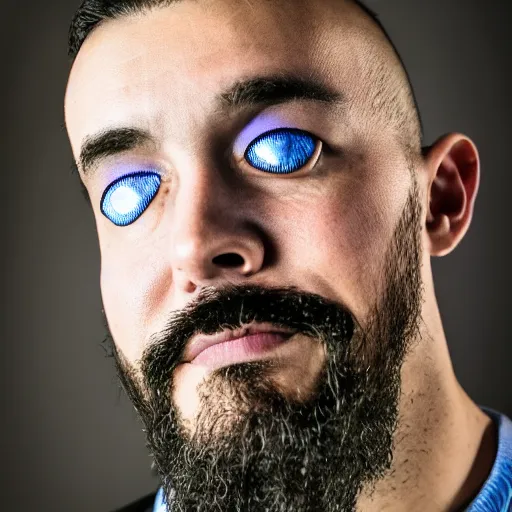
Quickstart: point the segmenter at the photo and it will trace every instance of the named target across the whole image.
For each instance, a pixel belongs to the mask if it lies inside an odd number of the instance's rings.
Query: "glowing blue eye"
[[[100,205],[102,213],[117,226],[126,226],[132,223],[139,218],[149,205],[159,190],[161,179],[158,173],[142,171],[122,177],[113,182],[104,192]]]
[[[294,129],[277,129],[262,135],[253,141],[246,150],[245,158],[249,164],[255,168],[269,173],[282,174],[288,174],[296,171],[303,167],[313,157],[318,141],[306,132]]]

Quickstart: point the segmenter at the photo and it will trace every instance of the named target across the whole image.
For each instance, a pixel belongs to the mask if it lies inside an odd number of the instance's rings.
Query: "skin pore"
[[[423,156],[420,151],[418,129],[410,113],[412,99],[403,84],[403,72],[379,31],[353,4],[334,1],[239,2],[232,0],[186,2],[105,22],[87,38],[74,64],[66,97],[66,121],[75,158],[79,162],[83,144],[111,128],[135,128],[150,134],[122,152],[113,152],[79,169],[96,217],[102,259],[101,290],[110,332],[124,363],[133,370],[133,380],[143,382],[140,362],[155,336],[167,327],[170,313],[182,310],[209,287],[221,289],[227,286],[293,287],[341,305],[363,326],[369,322],[378,299],[386,293],[386,256],[413,190],[420,206],[418,224],[422,300],[419,323],[401,365],[397,425],[393,439],[393,462],[384,476],[357,496],[357,511],[457,511],[475,495],[490,471],[495,451],[495,441],[490,419],[467,397],[454,376],[433,287],[430,259],[453,251],[469,227],[478,185],[479,162],[475,147],[464,135],[452,134],[439,139]],[[296,173],[280,176],[263,173],[245,164],[242,157],[249,142],[264,131],[287,127],[304,130],[324,141],[321,157]],[[111,182],[140,168],[156,170],[163,177],[159,192],[144,214],[130,226],[117,227],[100,213],[101,197]],[[328,357],[323,347],[304,334],[285,347],[290,352],[273,357],[282,363],[273,380],[284,397],[304,402],[312,397]],[[279,104],[226,104],[221,95],[235,84],[257,77],[288,77],[316,78],[333,94],[333,101],[294,99]],[[184,365],[174,373],[173,400],[188,431],[193,433],[202,404],[198,389],[211,372],[202,366]]]

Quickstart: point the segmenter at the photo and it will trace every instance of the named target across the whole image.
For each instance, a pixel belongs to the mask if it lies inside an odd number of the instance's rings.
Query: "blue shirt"
[[[498,448],[496,458],[488,478],[484,484],[478,495],[471,503],[465,512],[512,512],[512,421],[505,416],[493,410],[481,407],[485,413],[489,415],[494,421],[498,429]],[[165,503],[163,489],[160,487],[154,505],[153,512],[171,512],[171,509],[167,509]]]
[[[505,416],[497,412],[487,408],[482,408],[485,413],[489,415],[494,421],[498,428],[498,446],[497,455],[489,476],[478,495],[468,507],[467,512],[512,512],[512,421]]]

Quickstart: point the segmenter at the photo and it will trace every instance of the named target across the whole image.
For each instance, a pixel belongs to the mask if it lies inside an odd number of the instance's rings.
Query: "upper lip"
[[[274,333],[291,335],[297,332],[289,329],[274,326],[276,325],[261,323],[263,324],[250,324],[234,330],[227,330],[211,335],[199,334],[192,337],[185,351],[183,358],[184,362],[190,362],[203,351],[212,346],[221,343],[238,339],[247,336],[262,333]]]

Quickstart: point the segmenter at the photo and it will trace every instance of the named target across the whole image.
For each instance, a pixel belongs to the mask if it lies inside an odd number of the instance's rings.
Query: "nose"
[[[172,253],[173,279],[176,287],[187,294],[206,286],[218,285],[223,282],[236,283],[259,272],[263,265],[265,252],[262,234],[244,204],[240,191],[219,179],[212,178],[210,174],[182,185],[175,198],[173,220]]]

